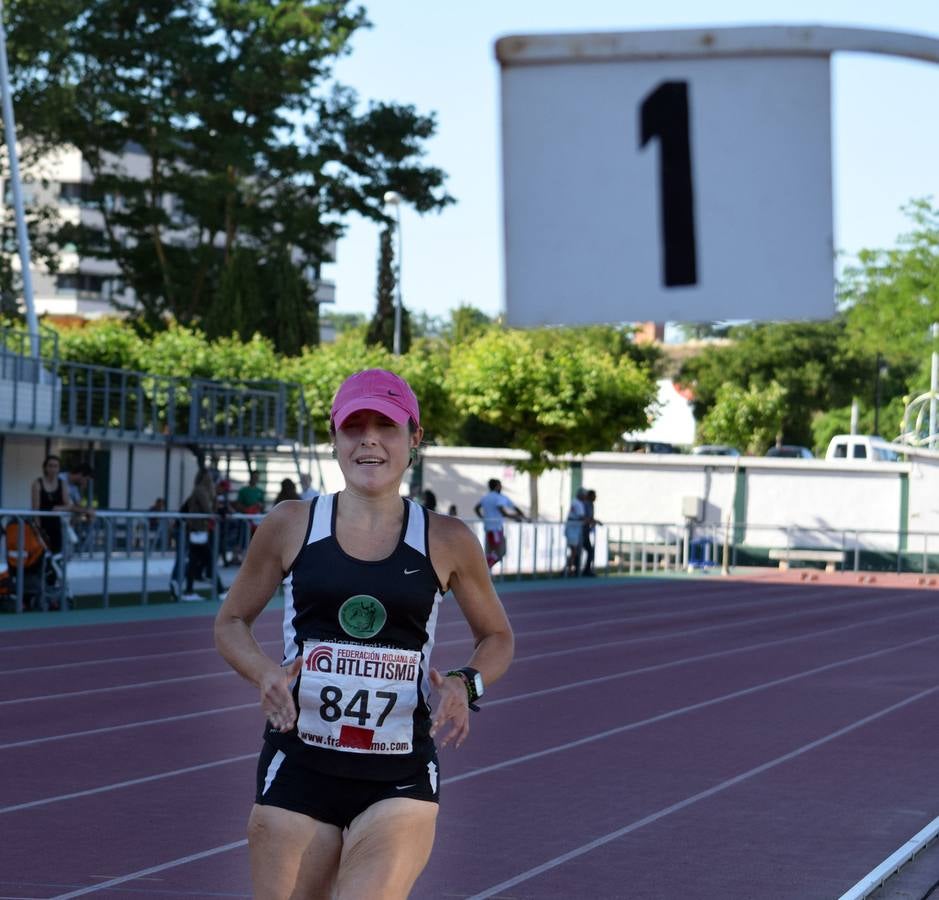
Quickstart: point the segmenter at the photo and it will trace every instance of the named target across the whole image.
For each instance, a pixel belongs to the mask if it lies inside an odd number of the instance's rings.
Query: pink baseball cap
[[[371,410],[384,414],[401,425],[412,419],[419,425],[420,415],[417,397],[406,381],[393,373],[382,369],[369,369],[349,376],[338,389],[332,405],[330,417],[335,427],[339,429],[350,415],[361,410]]]

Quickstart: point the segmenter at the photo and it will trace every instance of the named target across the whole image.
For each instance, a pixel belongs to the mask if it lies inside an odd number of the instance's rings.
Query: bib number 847
[[[343,707],[343,693],[338,687],[327,685],[320,690],[320,698],[322,702],[319,708],[320,717],[327,722],[334,722],[343,717],[354,719],[360,727],[365,726],[374,713],[369,711],[370,691],[363,689],[357,690]],[[377,721],[374,727],[380,728],[395,705],[398,696],[396,692],[374,691],[374,697],[385,702],[384,707],[378,715]]]

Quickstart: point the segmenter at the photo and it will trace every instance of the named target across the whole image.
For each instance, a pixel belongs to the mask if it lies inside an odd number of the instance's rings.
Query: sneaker
[[[200,602],[204,600],[204,599],[200,594],[196,593],[184,593],[181,597],[182,602]]]

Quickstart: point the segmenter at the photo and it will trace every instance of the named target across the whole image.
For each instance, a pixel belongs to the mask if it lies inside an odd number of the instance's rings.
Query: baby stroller
[[[6,520],[3,533],[8,567],[5,578],[0,579],[0,595],[15,607],[20,580],[22,579],[23,609],[59,609],[63,603],[69,603],[71,598],[65,580],[60,555],[51,553],[41,529],[33,521],[11,518]],[[20,548],[22,528],[22,551]]]

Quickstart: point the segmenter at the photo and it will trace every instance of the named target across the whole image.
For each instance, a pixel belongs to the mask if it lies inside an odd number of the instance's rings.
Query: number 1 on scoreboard
[[[667,81],[661,83],[645,97],[640,108],[640,147],[645,147],[654,137],[659,139],[659,175],[660,203],[664,252],[664,283],[666,287],[692,285],[697,284],[694,210],[689,128],[689,113],[687,81]]]

